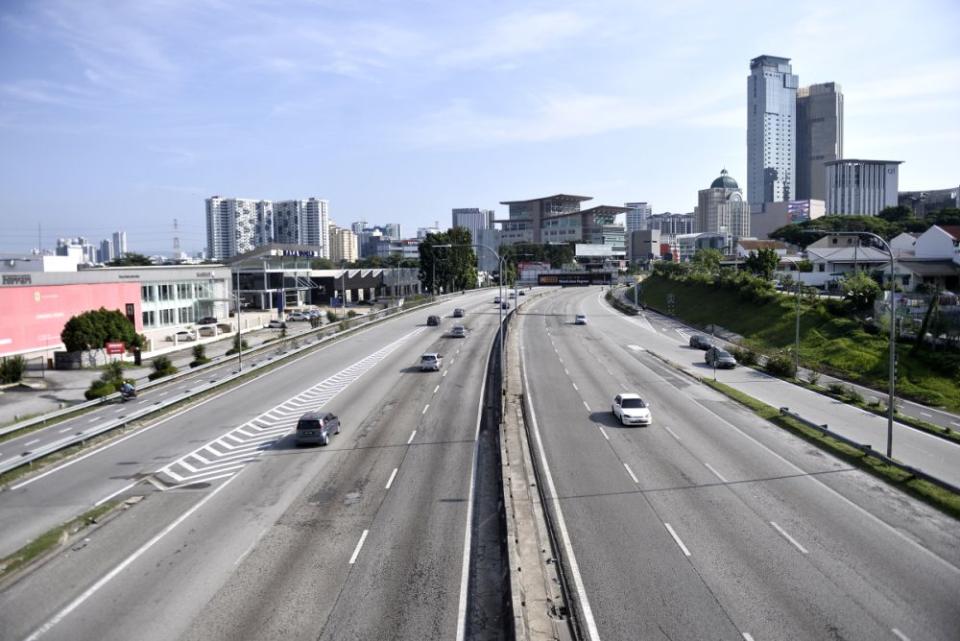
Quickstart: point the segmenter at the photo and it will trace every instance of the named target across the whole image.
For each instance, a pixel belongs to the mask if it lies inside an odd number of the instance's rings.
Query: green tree
[[[804,273],[809,273],[813,271],[813,263],[807,259],[803,259],[797,263],[797,268],[799,272]]]
[[[147,266],[154,265],[150,258],[142,254],[130,252],[126,252],[122,257],[119,257],[108,262],[107,265],[112,266]]]
[[[311,261],[311,269],[320,270],[325,270],[334,269],[334,264],[330,259],[326,258],[316,258]]]
[[[23,356],[17,355],[11,357],[5,358],[0,361],[0,383],[7,384],[20,382],[27,367],[27,363]]]
[[[444,232],[429,235],[419,244],[419,278],[425,289],[436,293],[442,285],[451,290],[474,288],[477,282],[476,263],[476,255],[472,246],[472,238],[469,230],[458,227]],[[436,247],[439,245],[452,245],[449,247]]]
[[[779,256],[775,250],[768,248],[762,248],[755,252],[751,251],[745,261],[745,265],[749,271],[766,279],[770,279],[779,264]]]
[[[700,249],[694,255],[691,262],[695,269],[711,274],[715,274],[719,273],[720,263],[723,258],[723,254],[718,249]]]
[[[878,295],[882,292],[878,283],[863,271],[859,271],[845,278],[841,283],[844,298],[849,301],[855,310],[862,311],[871,308]]]
[[[97,310],[91,310],[75,316],[68,320],[61,333],[61,339],[68,351],[81,351],[103,349],[106,341],[122,341],[129,346],[138,342],[142,339],[136,333],[134,325],[120,312],[116,310],[108,310],[102,307]]]

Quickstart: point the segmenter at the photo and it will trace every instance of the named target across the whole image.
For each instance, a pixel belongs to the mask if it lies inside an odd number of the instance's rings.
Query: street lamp
[[[812,229],[806,233],[821,233],[840,236],[868,236],[882,244],[889,256],[890,280],[890,318],[889,341],[889,365],[888,416],[887,442],[886,455],[892,457],[893,420],[895,409],[895,363],[896,359],[895,314],[896,301],[895,294],[895,260],[893,251],[888,242],[878,235],[871,232],[861,231],[841,231],[841,232]]]

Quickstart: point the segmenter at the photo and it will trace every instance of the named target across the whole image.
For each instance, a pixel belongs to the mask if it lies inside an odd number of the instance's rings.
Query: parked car
[[[214,317],[202,317],[197,322],[198,325],[213,325],[217,324],[218,320]]]
[[[215,337],[218,333],[216,325],[206,325],[200,326],[197,330],[199,336],[204,337]]]
[[[519,296],[525,296],[526,294],[524,290],[520,290],[519,292]]]
[[[691,348],[702,349],[706,350],[712,347],[712,344],[707,336],[700,334],[695,334],[690,337],[689,341],[689,345]]]
[[[462,325],[456,325],[451,329],[450,336],[454,338],[466,338],[466,328]]]
[[[586,325],[587,323],[587,319],[586,315],[582,314],[579,314],[575,316],[575,324],[578,325]]]
[[[652,422],[652,416],[650,411],[650,407],[638,394],[632,393],[621,393],[616,396],[612,405],[612,413],[619,420],[622,425],[650,425]]]
[[[455,308],[453,311],[453,317],[455,318],[459,318],[464,317],[465,313],[465,310],[461,308]]]
[[[297,445],[308,444],[328,445],[333,435],[340,433],[340,422],[337,416],[328,412],[307,412],[298,420],[295,435]]]
[[[287,321],[309,321],[310,317],[309,314],[302,312],[296,311],[290,313],[287,317]]]
[[[421,356],[419,367],[421,371],[440,371],[442,364],[442,356],[437,353],[426,353]]]
[[[514,299],[517,297],[516,292],[510,292],[509,294],[509,298]]]
[[[282,329],[287,327],[286,322],[279,320],[274,319],[269,321],[268,326],[269,328],[278,329]]]
[[[705,356],[705,360],[708,365],[719,368],[734,368],[738,365],[736,359],[728,352],[720,348],[714,346],[707,350]]]
[[[182,330],[175,333],[170,339],[178,342],[193,341],[197,340],[197,336],[191,331],[186,330]]]
[[[427,319],[427,326],[440,326],[440,317],[436,315],[430,315]]]

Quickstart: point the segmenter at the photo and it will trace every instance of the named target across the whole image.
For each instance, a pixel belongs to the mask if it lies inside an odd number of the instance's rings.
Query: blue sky
[[[57,236],[84,235],[96,242],[116,229],[126,229],[133,251],[170,252],[176,217],[184,250],[197,251],[205,245],[203,199],[214,194],[279,200],[314,196],[329,199],[332,218],[341,226],[362,218],[372,223],[400,222],[406,236],[436,221],[448,227],[453,207],[492,207],[505,216],[501,202],[562,192],[595,196],[594,204],[649,200],[656,211],[692,211],[697,195],[724,167],[745,186],[746,80],[750,58],[763,54],[791,57],[801,83],[840,82],[846,97],[845,156],[902,160],[901,189],[943,188],[960,182],[960,3],[944,0],[780,3],[616,0],[528,2],[380,1],[135,0],[131,2],[7,0],[0,8],[0,251],[25,251],[36,245],[38,223],[48,248]]]

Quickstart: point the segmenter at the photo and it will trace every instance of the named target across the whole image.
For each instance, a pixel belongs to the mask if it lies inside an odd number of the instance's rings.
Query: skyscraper
[[[751,205],[795,199],[796,113],[796,97],[799,78],[791,72],[790,59],[765,55],[751,60],[748,81],[748,108],[747,141],[748,147],[747,200]]]
[[[802,87],[798,90],[796,114],[797,128],[796,189],[795,199],[804,200],[812,199],[825,200],[826,191],[825,182],[826,171],[824,163],[843,158],[843,95],[839,84],[831,82]]]
[[[118,258],[122,258],[127,252],[127,239],[125,231],[118,231],[112,233],[112,254],[109,259]]]
[[[750,206],[743,200],[742,192],[737,183],[724,169],[719,177],[714,180],[709,188],[698,191],[698,202],[695,233],[714,233],[725,234],[734,238],[748,237],[750,233]]]
[[[495,211],[476,208],[454,208],[452,211],[452,228],[461,227],[470,231],[473,242],[478,242],[481,230],[490,229],[494,228],[494,223]]]
[[[321,257],[330,258],[329,247],[329,234],[328,201],[311,197],[305,200],[294,200],[273,202],[274,234],[272,242],[305,245],[319,249]]]
[[[649,219],[652,214],[652,207],[646,202],[628,202],[623,205],[630,210],[625,215],[625,223],[626,233],[628,234],[634,231],[645,230],[648,228],[648,223]]]

